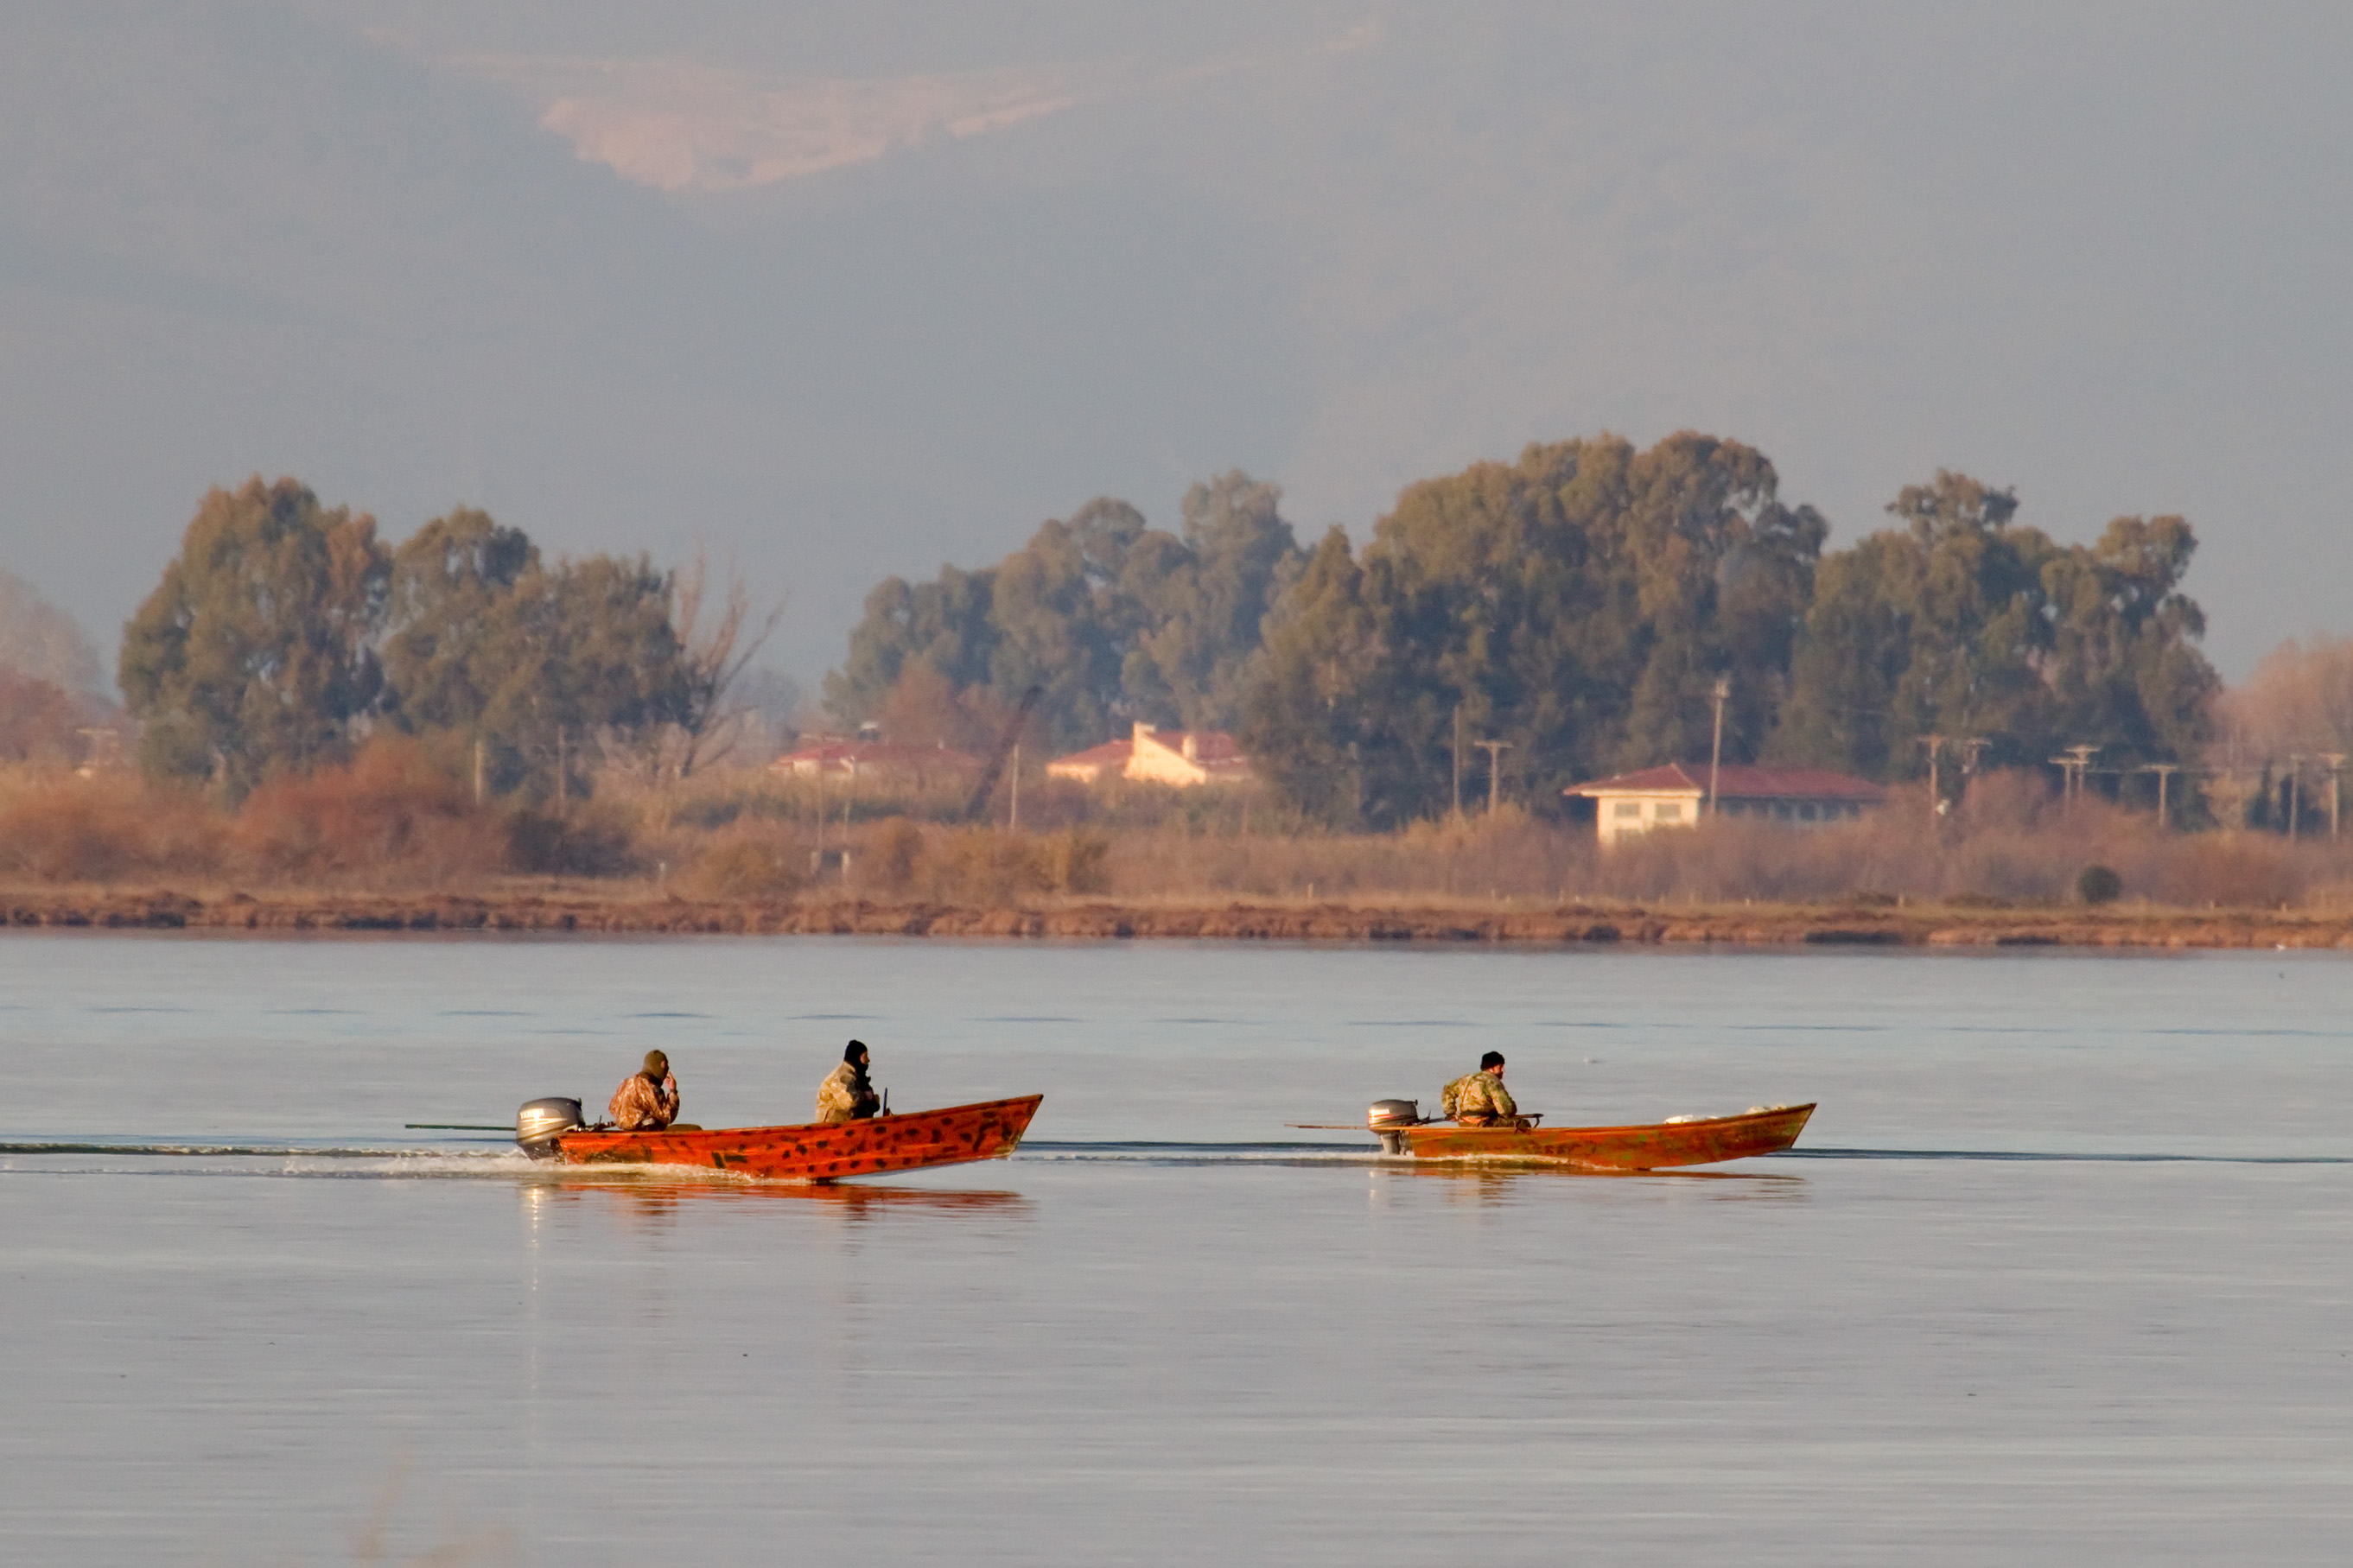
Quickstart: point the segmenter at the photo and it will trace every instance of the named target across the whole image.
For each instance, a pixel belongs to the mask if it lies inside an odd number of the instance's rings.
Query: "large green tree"
[[[849,723],[879,717],[914,665],[996,707],[1012,704],[1034,683],[1044,690],[1036,720],[1054,746],[1096,744],[1135,721],[1229,728],[1238,720],[1244,669],[1259,649],[1261,621],[1302,560],[1290,527],[1279,515],[1280,490],[1234,471],[1192,488],[1183,501],[1183,534],[1153,529],[1133,505],[1100,497],[1064,520],[1048,520],[1021,548],[991,567],[968,572],[948,565],[932,584],[889,578],[868,596],[865,616],[850,634],[847,659],[826,681],[827,706]]]
[[[698,686],[672,620],[674,582],[645,558],[543,562],[527,536],[463,508],[431,521],[390,554],[378,544],[372,518],[322,507],[309,489],[288,478],[267,485],[257,478],[238,490],[208,494],[162,582],[126,628],[121,669],[148,769],[160,775],[214,780],[240,794],[277,769],[301,770],[343,754],[362,724],[383,721],[417,734],[449,734],[483,744],[498,787],[554,788],[560,758],[576,787],[600,744],[628,743],[693,719]]]
[[[634,562],[601,555],[548,564],[522,531],[501,527],[483,512],[461,509],[426,525],[395,554],[385,645],[387,716],[414,733],[450,733],[484,744],[496,786],[552,788],[561,765],[575,789],[595,745],[617,740],[625,743],[691,719],[697,684],[671,618],[673,582],[642,557]]]
[[[540,571],[539,552],[523,531],[501,526],[483,511],[460,508],[421,527],[394,555],[388,600],[389,632],[384,645],[388,714],[412,733],[438,730],[476,734],[495,694],[509,679],[511,605],[518,581]]]
[[[2180,517],[2117,518],[2094,546],[2061,546],[2039,530],[2016,523],[2016,495],[1948,470],[1928,484],[1905,487],[1887,510],[1902,523],[1824,559],[1792,667],[1793,691],[1771,745],[1773,754],[1890,778],[1926,771],[1927,737],[1982,741],[1987,763],[2041,763],[2059,747],[2084,743],[2101,747],[2111,763],[2184,760],[2202,742],[2216,677],[2195,646],[2205,626],[2200,607],[2178,587],[2196,546],[2191,529]]]
[[[1813,509],[1782,505],[1771,463],[1742,444],[1684,432],[1641,452],[1615,436],[1529,447],[1515,464],[1487,463],[1407,488],[1355,563],[1337,534],[1324,540],[1277,612],[1248,702],[1247,748],[1295,800],[1377,826],[1429,815],[1449,805],[1459,759],[1471,788],[1482,784],[1486,757],[1472,742],[1500,741],[1512,793],[1549,800],[1562,784],[1599,771],[1706,755],[1716,679],[1732,678],[1725,753],[1750,756],[1774,721],[1825,526]]]
[[[1154,533],[1132,552],[1123,584],[1138,614],[1123,665],[1122,682],[1131,707],[1144,713],[1172,717],[1188,728],[1233,729],[1240,723],[1245,676],[1261,646],[1262,623],[1271,607],[1305,563],[1291,525],[1280,516],[1281,489],[1235,470],[1191,487],[1182,500],[1182,541]]]
[[[142,722],[142,763],[156,775],[215,781],[241,795],[275,767],[302,768],[341,753],[379,691],[381,673],[373,641],[385,601],[390,565],[368,515],[323,507],[311,489],[289,478],[266,483],[257,476],[234,491],[216,488],[205,497],[162,581],[125,627],[120,678],[132,714]]]

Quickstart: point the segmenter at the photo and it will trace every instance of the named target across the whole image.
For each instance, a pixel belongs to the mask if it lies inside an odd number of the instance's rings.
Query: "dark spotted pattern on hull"
[[[701,1167],[755,1177],[821,1182],[1005,1157],[1014,1152],[1043,1098],[1031,1096],[843,1123],[657,1132],[579,1131],[566,1134],[558,1142],[562,1159],[570,1163],[665,1164]]]
[[[1398,1127],[1408,1152],[1418,1159],[1541,1162],[1598,1170],[1637,1171],[1705,1164],[1778,1152],[1793,1146],[1816,1106],[1811,1104],[1762,1109],[1734,1116],[1693,1119],[1686,1121],[1609,1127],[1510,1129],[1466,1127],[1449,1123]]]

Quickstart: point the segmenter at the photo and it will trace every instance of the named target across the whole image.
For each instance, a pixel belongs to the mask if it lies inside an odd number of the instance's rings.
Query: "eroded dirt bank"
[[[12,928],[185,929],[343,931],[842,934],[1075,939],[1128,938],[1519,943],[1702,943],[1799,946],[2080,946],[2126,948],[2353,948],[2353,912],[2140,910],[1575,905],[1547,908],[1223,902],[1139,904],[1075,899],[997,908],[881,900],[724,902],[582,889],[483,896],[276,893],[198,896],[165,889],[138,892],[44,889],[0,893],[0,919]]]

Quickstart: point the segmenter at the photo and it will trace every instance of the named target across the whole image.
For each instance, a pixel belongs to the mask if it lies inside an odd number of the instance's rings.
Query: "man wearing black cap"
[[[1506,1059],[1501,1053],[1490,1050],[1481,1058],[1480,1070],[1448,1083],[1441,1091],[1441,1113],[1467,1126],[1521,1125],[1514,1100],[1502,1082]]]
[[[658,1049],[647,1052],[642,1070],[630,1076],[617,1089],[608,1106],[608,1119],[618,1131],[664,1131],[678,1118],[681,1097],[664,1052]]]
[[[865,1043],[852,1038],[845,1049],[843,1061],[821,1084],[818,1092],[815,1121],[818,1123],[837,1123],[873,1117],[880,1107],[880,1100],[871,1085],[868,1074],[870,1054]]]

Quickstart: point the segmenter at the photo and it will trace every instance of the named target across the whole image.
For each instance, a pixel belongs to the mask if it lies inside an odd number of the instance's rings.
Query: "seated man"
[[[1506,1059],[1500,1052],[1487,1051],[1481,1059],[1480,1070],[1450,1082],[1441,1089],[1441,1113],[1465,1126],[1526,1126],[1517,1113],[1515,1102],[1502,1082]]]
[[[609,1101],[607,1118],[618,1131],[665,1131],[678,1118],[681,1097],[664,1052],[658,1049],[647,1052],[642,1070],[623,1080]]]
[[[818,1123],[838,1123],[873,1117],[880,1107],[880,1100],[871,1084],[868,1074],[870,1053],[864,1043],[853,1038],[846,1047],[843,1062],[821,1083],[817,1098],[815,1121]]]

